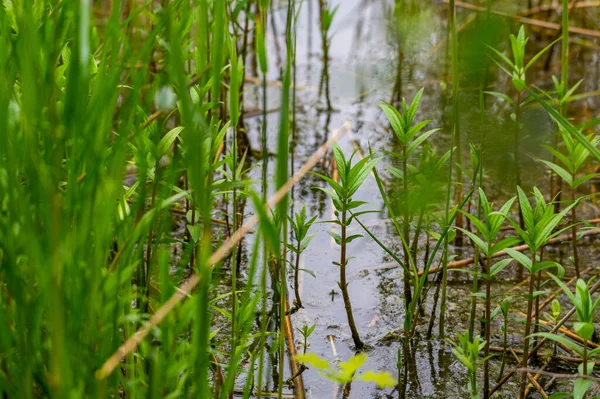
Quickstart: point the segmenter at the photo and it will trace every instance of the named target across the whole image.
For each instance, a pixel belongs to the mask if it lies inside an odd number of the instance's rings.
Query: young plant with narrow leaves
[[[335,219],[330,222],[341,227],[341,235],[334,232],[328,232],[340,247],[340,262],[333,262],[340,268],[340,277],[339,286],[341,290],[354,344],[359,351],[364,345],[360,338],[354,319],[348,289],[348,285],[346,277],[346,269],[349,259],[347,255],[347,244],[362,236],[358,234],[347,236],[347,229],[354,218],[368,211],[356,212],[357,208],[367,203],[363,201],[352,200],[352,196],[356,193],[375,166],[382,159],[369,156],[365,157],[353,165],[352,161],[356,151],[347,159],[339,145],[334,145],[333,149],[337,172],[340,178],[339,183],[327,176],[313,172],[327,183],[330,188],[315,187],[327,194],[332,200],[335,210]]]
[[[501,260],[492,265],[492,257],[497,253],[519,242],[520,238],[512,237],[498,240],[500,230],[516,197],[511,198],[501,207],[499,211],[494,211],[492,205],[488,201],[483,189],[479,187],[479,204],[481,205],[482,219],[467,212],[463,212],[475,227],[478,234],[473,233],[465,229],[460,229],[463,233],[469,237],[485,257],[485,273],[480,274],[485,280],[486,287],[485,296],[485,332],[484,336],[485,344],[485,354],[486,360],[489,356],[489,344],[491,336],[491,284],[493,277],[505,268],[512,260],[511,258]],[[484,398],[489,390],[489,359],[484,362]]]
[[[288,244],[287,246],[288,250],[295,254],[294,275],[294,292],[295,294],[294,309],[303,308],[299,290],[299,271],[311,272],[300,268],[300,259],[301,255],[306,249],[316,233],[308,234],[309,229],[315,221],[317,217],[316,215],[307,220],[306,209],[306,205],[303,206],[300,212],[295,214],[293,218],[289,216],[288,217],[296,241],[296,245]]]
[[[541,293],[534,292],[535,284],[535,275],[545,269],[556,268],[560,275],[564,274],[564,268],[554,261],[538,261],[538,251],[552,238],[568,228],[555,230],[565,216],[575,204],[571,204],[559,213],[555,213],[551,202],[547,204],[542,194],[536,187],[533,191],[535,200],[535,210],[531,205],[526,195],[521,187],[517,187],[521,214],[525,229],[521,228],[518,222],[508,219],[531,252],[530,257],[510,248],[506,248],[506,252],[524,267],[529,273],[529,290],[527,296],[527,313],[524,338],[524,350],[522,367],[526,369],[529,355],[530,334],[533,302],[535,297]],[[525,393],[526,381],[524,373],[521,385],[521,396]]]
[[[468,331],[463,334],[457,333],[458,342],[455,342],[449,339],[448,341],[453,346],[452,351],[453,355],[467,368],[469,376],[469,383],[470,399],[479,399],[477,384],[477,371],[481,366],[483,364],[488,361],[490,356],[480,357],[479,353],[486,345],[486,341],[478,335],[471,339]]]
[[[422,130],[432,121],[426,120],[416,123],[414,122],[424,89],[422,88],[417,93],[409,105],[403,97],[400,111],[389,103],[383,102],[380,106],[388,120],[400,145],[400,152],[388,152],[388,154],[400,162],[402,168],[397,168],[393,167],[389,169],[390,173],[395,177],[400,180],[402,189],[401,195],[402,201],[401,206],[402,230],[401,235],[406,243],[410,243],[410,226],[413,216],[409,202],[411,179],[411,174],[408,169],[415,170],[410,163],[410,157],[427,139],[439,129],[432,129],[422,133]],[[410,276],[404,272],[404,291],[407,307],[411,300],[412,295],[411,291]],[[404,258],[404,265],[409,265],[410,250],[408,246],[403,246]]]
[[[588,174],[583,176],[577,177],[580,170],[583,165],[589,157],[590,153],[587,148],[573,137],[563,128],[559,128],[564,148],[564,153],[549,146],[544,146],[554,157],[559,163],[544,160],[540,160],[546,165],[555,173],[566,182],[570,189],[570,201],[574,204],[576,191],[579,186],[597,176],[597,173]],[[575,268],[577,277],[580,278],[580,265],[577,244],[577,205],[572,207],[572,224],[571,231],[572,237],[571,241],[572,245],[573,261]],[[589,135],[584,138],[593,146],[596,146],[600,138]]]
[[[538,333],[533,335],[538,336],[552,340],[558,343],[563,344],[572,349],[582,357],[582,363],[578,366],[579,373],[585,376],[591,376],[595,365],[595,361],[587,361],[591,357],[600,354],[600,348],[596,348],[588,353],[588,344],[595,332],[594,319],[594,315],[596,310],[600,304],[600,297],[594,301],[591,296],[589,284],[582,279],[578,279],[575,286],[575,293],[573,294],[567,285],[558,277],[549,273],[549,275],[567,296],[575,308],[577,320],[573,325],[575,332],[583,341],[583,349],[565,337],[561,335],[546,333]],[[574,383],[573,397],[578,399],[585,398],[587,392],[593,383],[590,379],[577,378]]]

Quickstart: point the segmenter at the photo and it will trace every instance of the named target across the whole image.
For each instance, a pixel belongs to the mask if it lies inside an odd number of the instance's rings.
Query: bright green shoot
[[[557,150],[548,146],[544,146],[547,150],[555,156],[560,163],[559,164],[544,160],[541,161],[549,167],[567,183],[572,190],[576,189],[582,184],[597,176],[597,174],[590,174],[577,178],[578,172],[589,157],[590,152],[585,145],[579,142],[563,129],[559,129],[562,138],[566,154],[564,154]],[[587,135],[586,139],[592,146],[596,146],[600,138]]]
[[[600,353],[600,348],[596,348],[588,353],[588,341],[591,340],[595,331],[594,322],[594,314],[600,303],[600,297],[593,301],[589,288],[590,283],[578,278],[575,288],[575,293],[573,294],[567,285],[558,277],[549,273],[550,276],[568,297],[575,307],[577,320],[573,325],[574,329],[578,336],[583,339],[583,350],[577,345],[563,336],[547,333],[539,333],[533,335],[546,338],[565,345],[572,349],[581,356],[583,361],[579,366],[579,372],[583,375],[591,375],[595,364],[593,361],[589,362],[589,358]],[[584,398],[588,389],[590,388],[592,381],[587,379],[579,378],[574,381],[574,390],[573,394],[574,398]]]
[[[512,78],[515,88],[519,91],[524,89],[524,84],[526,81],[525,75],[527,70],[561,38],[555,40],[531,58],[529,62],[525,64],[525,50],[528,40],[523,26],[521,26],[517,36],[510,34],[510,41],[513,59],[511,60],[499,51],[490,46],[486,46],[506,65],[504,65],[493,57],[492,59],[506,74]]]
[[[583,176],[577,177],[579,171],[589,156],[590,152],[583,143],[578,141],[565,130],[561,128],[560,131],[565,149],[566,155],[548,145],[544,147],[553,154],[556,159],[562,165],[549,161],[541,160],[546,165],[566,182],[570,188],[570,201],[575,202],[575,190],[582,184],[597,176],[597,173],[588,174]],[[580,277],[580,265],[577,244],[577,206],[573,206],[572,211],[572,220],[573,224],[571,228],[573,260],[576,270],[577,277]],[[596,146],[599,139],[589,135],[584,138],[593,146]]]
[[[514,197],[509,200],[496,212],[488,201],[483,189],[479,187],[479,203],[481,207],[482,216],[485,218],[485,222],[467,212],[463,212],[469,219],[475,227],[482,238],[475,234],[465,229],[459,229],[472,240],[486,257],[486,272],[482,275],[486,281],[485,304],[485,346],[484,381],[486,381],[484,388],[487,392],[489,377],[489,345],[491,333],[490,326],[492,317],[491,312],[491,279],[513,261],[510,258],[501,260],[492,265],[492,256],[502,250],[519,242],[519,238],[512,237],[503,239],[498,242],[498,235],[510,209],[517,197]]]
[[[421,121],[415,124],[414,121],[424,89],[422,87],[414,98],[412,102],[408,105],[405,98],[402,99],[401,111],[384,101],[380,106],[386,115],[393,129],[393,130],[401,145],[407,149],[401,154],[394,154],[396,157],[403,158],[410,156],[427,138],[440,129],[432,129],[422,133],[420,132],[432,121],[428,120]],[[401,175],[400,171],[396,170],[395,174]]]
[[[571,204],[559,213],[555,213],[551,203],[547,203],[539,189],[535,188],[533,190],[535,201],[535,210],[531,205],[524,191],[518,186],[518,199],[524,219],[525,229],[521,229],[518,224],[510,219],[509,220],[523,241],[534,254],[551,239],[567,229],[566,227],[555,232],[555,229],[575,204]],[[531,265],[516,258],[514,258],[532,273]]]
[[[494,211],[491,203],[489,203],[483,189],[479,188],[479,197],[483,215],[485,221],[479,220],[476,216],[463,211],[462,213],[472,222],[481,237],[464,229],[461,229],[479,248],[486,257],[491,257],[498,252],[506,248],[519,242],[520,240],[514,237],[503,239],[497,242],[498,236],[505,219],[516,198],[515,196],[509,200],[501,207],[499,211]]]
[[[411,210],[409,204],[409,184],[410,177],[409,170],[414,169],[409,163],[409,158],[414,151],[426,142],[429,137],[439,129],[434,129],[421,133],[422,131],[431,121],[427,120],[415,123],[415,118],[421,99],[424,89],[422,88],[417,93],[409,105],[404,97],[402,100],[401,111],[384,101],[380,106],[384,112],[396,136],[400,143],[401,153],[388,152],[390,155],[400,160],[401,165],[401,169],[390,167],[390,173],[400,180],[402,184],[402,231],[400,231],[399,226],[395,225],[399,233],[407,245],[403,245],[404,264],[407,268],[411,262],[410,257],[415,255],[410,253],[409,244],[410,225],[412,218]],[[406,271],[404,274],[404,291],[407,307],[412,299],[410,277]],[[390,206],[387,210],[391,211]]]
[[[528,304],[524,338],[524,351],[522,367],[526,369],[529,356],[529,345],[535,282],[535,275],[545,269],[556,268],[560,275],[564,274],[564,268],[556,262],[548,261],[538,262],[537,253],[550,239],[567,229],[565,228],[554,231],[558,225],[574,205],[570,205],[556,215],[552,203],[547,203],[539,190],[534,187],[535,210],[531,205],[525,193],[521,188],[517,187],[522,220],[525,228],[521,228],[517,222],[509,220],[523,241],[529,248],[531,252],[530,258],[522,253],[506,247],[507,253],[528,270],[530,275],[529,282],[529,291],[527,297]],[[521,383],[521,398],[524,394],[526,385],[525,373]]]
[[[448,340],[453,346],[452,352],[457,359],[467,368],[469,375],[469,389],[471,399],[480,399],[477,388],[477,371],[481,366],[483,364],[489,360],[489,356],[480,359],[479,353],[486,345],[486,341],[479,336],[478,335],[471,339],[467,331],[463,334],[457,333],[458,342]]]
[[[361,350],[365,346],[361,340],[355,323],[348,291],[348,284],[346,280],[346,267],[349,260],[347,256],[347,244],[362,236],[358,234],[347,236],[347,228],[355,217],[371,211],[353,212],[367,202],[361,201],[356,201],[351,198],[358,190],[369,174],[381,159],[370,156],[365,157],[352,166],[352,161],[355,151],[348,160],[338,145],[334,145],[333,149],[336,166],[340,179],[339,183],[327,176],[312,172],[329,184],[330,189],[315,187],[331,197],[335,210],[335,219],[330,222],[340,226],[342,233],[328,232],[334,239],[341,249],[339,262],[334,262],[340,269],[340,279],[339,284],[342,294],[352,337],[357,350]],[[351,213],[350,218],[347,213]]]
[[[346,361],[339,364],[339,368],[334,368],[324,359],[313,353],[300,354],[295,357],[299,362],[314,367],[322,376],[339,384],[348,384],[355,380],[361,380],[367,382],[372,382],[381,388],[388,388],[393,387],[398,383],[389,372],[381,372],[367,371],[361,374],[356,374],[366,361],[368,357],[366,354],[357,354]]]
[[[295,296],[294,309],[298,309],[303,307],[299,291],[299,287],[300,257],[309,245],[315,234],[308,234],[309,229],[315,221],[317,217],[316,215],[307,221],[306,208],[304,204],[300,212],[295,214],[294,218],[288,217],[292,229],[296,240],[296,245],[288,244],[287,247],[296,256],[294,268],[294,290]]]

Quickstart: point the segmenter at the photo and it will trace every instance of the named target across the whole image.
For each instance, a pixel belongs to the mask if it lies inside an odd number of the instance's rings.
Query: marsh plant
[[[515,260],[530,273],[521,370],[529,358],[547,340],[575,354],[561,359],[578,365],[572,396],[579,399],[589,393],[599,350],[591,342],[599,299],[591,299],[600,283],[578,279],[572,293],[558,275],[547,278],[539,271],[563,267],[542,258],[554,252],[542,250],[560,233],[569,229],[576,274],[584,277],[579,222],[596,210],[593,175],[583,171],[600,157],[594,128],[598,120],[571,122],[566,110],[584,98],[591,114],[596,91],[574,94],[584,83],[569,84],[569,61],[594,57],[568,57],[569,12],[575,22],[595,22],[577,14],[593,9],[586,3],[562,0],[561,78],[553,80],[555,92],[543,91],[531,82],[541,72],[534,67],[555,41],[531,58],[526,52],[528,40],[523,29],[510,37],[510,55],[491,49],[491,56],[510,79],[508,92],[499,80],[490,94],[505,101],[512,113],[496,119],[515,125],[513,148],[520,183],[519,157],[530,149],[523,132],[524,106],[530,103],[549,115],[560,128],[545,165],[570,188],[570,199],[562,202],[553,188],[547,203],[539,189],[533,189],[534,206],[518,186],[519,222],[509,213],[513,200],[495,208],[484,194],[494,192],[481,166],[492,153],[481,133],[471,148],[471,165],[462,165],[461,120],[466,134],[472,130],[467,107],[471,88],[480,93],[479,117],[480,131],[488,118],[484,94],[492,80],[476,87],[462,70],[463,38],[463,4],[449,0],[447,55],[452,57],[452,123],[446,137],[428,126],[446,119],[445,110],[430,101],[446,93],[446,80],[412,61],[431,56],[439,45],[426,54],[418,36],[444,43],[432,30],[440,18],[437,6],[418,1],[365,2],[370,14],[382,7],[382,22],[391,15],[394,44],[363,28],[363,14],[345,12],[348,2],[243,0],[147,1],[77,1],[5,0],[0,3],[0,392],[2,398],[150,397],[187,398],[308,397],[302,378],[307,365],[336,385],[346,399],[356,381],[390,390],[376,395],[411,395],[407,388],[416,374],[424,315],[429,312],[429,338],[439,309],[439,339],[444,337],[447,287],[452,263],[465,253],[454,236],[469,236],[477,251],[470,261],[485,281],[485,293],[480,293],[474,277],[473,296],[485,300],[483,339],[472,333],[457,335],[453,353],[467,369],[470,395],[489,394],[519,370],[512,370],[489,390],[491,319],[503,314],[503,349],[507,352],[508,299],[503,299],[495,313],[490,312],[501,270]],[[363,236],[350,229],[358,225],[401,269],[405,312],[378,328],[401,328],[389,348],[399,356],[387,365],[398,369],[400,384],[387,372],[364,371],[368,356],[363,352],[337,363],[309,351],[325,321],[295,324],[300,316],[315,317],[313,304],[327,297],[324,291],[301,298],[299,273],[314,273],[319,265],[300,266],[309,250],[315,223],[330,223],[336,252],[335,269],[355,349],[366,351],[355,321],[350,297],[362,286],[348,283],[351,243]],[[347,126],[329,136],[333,104],[329,85],[329,61],[345,73],[333,34],[341,12],[344,26],[358,19],[355,54],[360,57],[363,37],[377,38],[377,45],[397,45],[395,83],[388,94],[385,84],[366,88],[364,73],[356,73],[362,89],[356,100],[340,101],[340,113],[364,136],[373,114],[394,132],[381,145],[365,151],[360,141],[350,139],[357,150],[352,153],[334,147],[332,175],[318,174],[334,207],[333,221],[306,214],[312,203],[294,210],[288,197],[299,181],[341,140],[347,146]],[[557,283],[572,304],[561,312],[553,302],[552,331],[531,334],[535,300],[548,293],[548,283]],[[324,132],[313,132],[311,94],[325,90],[326,102]],[[408,80],[434,82],[425,102],[422,88],[404,100]],[[311,67],[322,61],[323,74],[317,88],[311,86]],[[366,48],[376,77],[380,77],[378,48]],[[478,191],[478,215],[461,211]],[[312,57],[312,32],[320,39],[323,57]],[[372,229],[365,220],[370,212],[376,223],[389,223],[390,229]],[[296,48],[309,51],[308,62],[296,65]],[[358,192],[372,175],[377,193]],[[539,0],[535,18],[555,6]],[[592,25],[574,31],[578,35],[598,36]],[[359,196],[382,197],[370,208]],[[487,1],[486,24],[497,2]],[[307,29],[308,43],[297,33],[297,25]],[[520,239],[528,247],[523,251],[510,247]],[[577,47],[594,46],[593,41],[579,39]],[[319,148],[295,148],[302,140]],[[384,157],[387,170],[376,169]],[[506,219],[515,229],[501,228]],[[575,312],[577,321],[564,325]],[[530,352],[529,341],[540,340]],[[484,382],[476,376],[483,366]],[[511,258],[499,258],[502,248]]]
[[[481,399],[478,393],[477,378],[477,372],[480,367],[489,360],[490,356],[480,357],[479,353],[488,343],[478,335],[472,338],[471,338],[468,332],[457,334],[457,342],[450,340],[448,340],[452,346],[452,354],[467,368],[469,377],[469,390],[471,399]]]
[[[544,147],[556,158],[557,162],[541,160],[545,164],[569,186],[570,190],[570,198],[571,203],[575,203],[576,190],[583,184],[597,176],[596,173],[587,174],[582,176],[578,176],[582,167],[588,158],[590,154],[589,150],[563,129],[560,129],[560,135],[562,138],[563,149],[557,149],[547,146]],[[576,277],[580,278],[580,263],[577,244],[578,236],[577,203],[572,208],[571,246],[576,273]],[[597,145],[599,138],[589,135],[584,138],[593,146]]]
[[[484,355],[486,359],[484,363],[484,390],[486,398],[489,388],[489,382],[490,378],[489,373],[489,344],[491,336],[491,322],[492,318],[491,309],[491,302],[492,298],[491,289],[492,279],[510,263],[512,259],[504,259],[492,264],[493,256],[499,252],[519,242],[520,238],[512,237],[499,239],[500,230],[505,220],[512,205],[516,198],[514,197],[505,203],[498,211],[494,211],[492,205],[488,201],[483,189],[479,188],[479,200],[482,210],[482,220],[464,211],[465,216],[471,221],[477,232],[477,234],[471,232],[465,229],[461,229],[465,235],[469,237],[485,257],[485,272],[480,274],[485,280],[485,331],[484,335],[485,347]]]
[[[511,223],[519,235],[521,239],[528,247],[531,255],[528,257],[522,253],[510,248],[505,251],[529,272],[529,290],[526,296],[527,302],[527,311],[524,335],[522,368],[527,368],[529,356],[529,348],[534,297],[534,290],[539,296],[539,291],[535,291],[536,275],[545,269],[556,268],[561,276],[565,273],[562,266],[554,261],[539,261],[540,250],[551,238],[559,234],[567,228],[555,230],[558,225],[569,211],[576,204],[571,204],[559,213],[555,213],[553,204],[546,202],[542,194],[538,189],[534,188],[535,207],[532,207],[525,192],[517,186],[521,213],[525,228],[521,229],[518,223],[511,220]],[[524,374],[521,384],[521,396],[525,392],[526,379]]]
[[[491,51],[496,56],[491,58],[496,64],[511,80],[516,91],[516,99],[511,98],[508,94],[488,90],[486,93],[502,99],[508,102],[513,108],[513,112],[510,116],[515,126],[513,142],[513,154],[515,162],[515,181],[517,186],[521,186],[521,163],[520,159],[521,151],[522,107],[533,99],[523,100],[523,92],[526,87],[526,73],[540,57],[550,49],[555,43],[554,41],[540,51],[527,62],[525,60],[525,50],[529,39],[526,36],[524,27],[522,25],[517,35],[510,34],[510,46],[512,54],[512,60],[499,51],[492,47],[488,46]],[[524,225],[520,215],[519,223],[522,228]]]
[[[400,145],[400,152],[388,152],[388,154],[400,163],[400,168],[392,167],[388,171],[400,181],[402,189],[400,194],[401,198],[400,216],[402,221],[402,230],[397,233],[402,236],[403,246],[403,264],[408,267],[410,263],[410,227],[414,216],[413,211],[414,207],[410,205],[417,202],[410,201],[411,191],[417,182],[414,177],[419,174],[413,173],[415,169],[411,162],[411,155],[424,144],[429,137],[440,129],[423,130],[431,121],[427,120],[415,122],[416,115],[423,92],[420,88],[409,105],[403,97],[400,110],[383,101],[380,106],[387,118]],[[404,293],[407,305],[412,300],[411,287],[409,272],[404,272]],[[390,217],[395,220],[395,212],[390,208]]]
[[[595,333],[594,318],[594,314],[600,303],[600,297],[594,301],[591,296],[589,284],[582,279],[578,279],[575,286],[575,293],[571,292],[571,289],[564,284],[560,278],[550,273],[549,275],[569,299],[576,310],[577,321],[573,325],[576,334],[582,339],[583,345],[583,349],[570,340],[563,336],[547,333],[538,333],[533,335],[549,339],[566,346],[582,357],[582,362],[578,368],[580,375],[585,376],[590,376],[594,369],[596,362],[588,360],[592,357],[600,354],[600,347],[588,352],[588,346],[590,341]],[[578,378],[574,381],[573,394],[574,398],[585,398],[587,390],[592,386],[593,380],[582,378]]]
[[[333,366],[326,360],[313,353],[300,354],[295,357],[301,363],[312,366],[324,377],[340,385],[345,385],[344,397],[347,398],[349,393],[349,386],[354,380],[358,380],[373,383],[382,388],[395,386],[397,382],[389,372],[377,372],[369,370],[359,374],[357,374],[369,357],[362,353],[353,356],[344,362],[340,362],[337,367]]]
[[[313,273],[309,271],[300,269],[300,258],[302,254],[308,246],[316,233],[308,234],[309,230],[317,218],[317,215],[307,220],[306,205],[303,205],[301,211],[295,214],[293,218],[288,216],[289,222],[293,232],[296,243],[294,244],[288,244],[288,250],[295,254],[294,273],[294,283],[293,283],[295,298],[294,305],[294,309],[303,308],[302,302],[299,289],[299,274],[301,270],[309,273]]]
[[[346,274],[347,265],[350,259],[347,254],[347,245],[354,240],[363,236],[359,234],[348,235],[347,230],[354,218],[368,211],[358,211],[358,208],[367,203],[352,198],[356,193],[375,166],[381,159],[381,157],[375,158],[371,156],[364,157],[353,165],[352,162],[356,151],[347,159],[342,150],[337,144],[333,148],[336,169],[339,177],[339,183],[327,176],[313,172],[327,183],[329,188],[316,187],[328,195],[332,200],[335,210],[335,220],[328,221],[340,227],[340,234],[328,231],[340,248],[340,261],[334,263],[339,269],[340,280],[338,283],[341,290],[348,321],[355,346],[357,350],[361,350],[365,345],[361,340],[355,323],[351,305]]]

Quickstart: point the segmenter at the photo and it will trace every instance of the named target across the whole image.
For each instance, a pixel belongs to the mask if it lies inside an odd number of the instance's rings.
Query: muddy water
[[[441,151],[448,150],[452,99],[447,40],[447,6],[437,2],[414,1],[394,18],[392,2],[371,0],[344,0],[333,2],[340,5],[332,27],[328,78],[323,76],[324,67],[319,28],[319,6],[317,1],[304,1],[298,21],[297,54],[297,130],[293,145],[294,168],[298,168],[330,134],[348,119],[352,124],[352,134],[341,139],[340,144],[348,155],[358,145],[365,153],[369,148],[393,150],[396,144],[385,117],[378,107],[380,100],[392,101],[402,95],[411,99],[419,88],[425,88],[418,119],[431,119],[431,126],[443,128],[434,141]],[[479,39],[486,37],[502,46],[506,46],[508,33],[518,31],[518,26],[508,19],[485,20],[482,13],[458,9],[461,72],[460,121],[463,136],[481,145],[485,152],[485,189],[490,200],[503,200],[514,195],[514,157],[512,153],[512,126],[506,104],[487,96],[484,115],[479,112],[479,87],[484,80],[491,90],[513,94],[511,83],[494,68],[486,72],[487,60]],[[364,341],[370,345],[368,362],[363,369],[397,372],[398,349],[402,346],[398,337],[404,320],[404,304],[401,292],[401,272],[399,268],[381,268],[391,261],[371,239],[363,238],[349,244],[349,255],[355,257],[348,266],[349,289],[357,325]],[[331,263],[339,260],[339,250],[326,231],[331,226],[320,224],[312,228],[317,235],[302,258],[301,267],[312,271],[317,277],[301,273],[301,293],[305,307],[293,316],[294,327],[317,324],[308,349],[331,361],[345,360],[354,354],[338,284],[338,268]],[[447,343],[439,339],[425,340],[426,325],[417,328],[417,335],[404,359],[410,364],[406,398],[468,398],[466,369],[454,359]],[[550,142],[553,124],[540,107],[530,106],[523,111],[522,169],[525,187],[548,184],[544,170],[534,158],[547,156],[539,144]],[[451,337],[467,328],[471,286],[469,274],[450,272],[446,335]],[[579,92],[600,90],[597,50],[575,44],[572,49],[571,82],[586,78]],[[309,215],[318,215],[321,220],[331,219],[333,210],[329,200],[311,187],[322,184],[314,176],[307,176],[293,191],[293,206],[296,211],[306,203]],[[285,48],[285,7],[276,5],[269,28],[270,80],[279,81]],[[339,387],[310,370],[303,374],[309,399],[339,398]],[[372,214],[362,219],[379,239],[400,253],[399,241],[383,215]],[[541,87],[551,88],[550,74],[560,75],[558,47],[545,71],[542,67],[528,74],[529,81]],[[350,398],[376,398],[399,397],[398,391],[376,389],[370,384],[354,382]],[[369,177],[354,199],[369,201],[372,209],[382,209],[382,201],[374,180]],[[523,277],[510,267],[495,280],[493,289],[495,294],[508,293]],[[575,117],[586,118],[597,116],[598,98],[591,96],[572,105],[569,110]],[[555,33],[530,29],[529,56],[552,40]],[[260,108],[261,93],[259,87],[247,86],[246,109]],[[259,149],[260,118],[248,118],[247,124],[252,146]],[[569,249],[565,246],[548,249],[546,256],[568,266]],[[275,111],[267,118],[271,149],[274,154],[279,116]],[[597,252],[596,243],[586,240],[582,255],[582,264],[591,266]],[[497,397],[514,398],[518,388],[516,379],[508,383]],[[598,16],[597,9],[575,18],[573,22],[593,24]],[[269,87],[269,108],[277,108],[280,95],[278,87]],[[501,346],[500,318],[493,323],[492,345]],[[522,323],[514,311],[510,325],[512,331],[522,331]],[[494,2],[497,9],[515,10],[514,2]],[[471,255],[471,248],[453,248],[459,258]],[[328,111],[324,86],[328,81],[332,111]],[[525,300],[516,296],[512,310],[523,309]],[[499,370],[499,361],[493,361],[491,374],[495,380]],[[425,314],[429,316],[432,306],[430,293]],[[328,166],[325,162],[317,168],[324,173]],[[595,210],[588,207],[586,216],[593,216]],[[518,345],[519,335],[510,337]],[[523,291],[518,289],[511,292],[514,296]],[[391,165],[380,164],[382,170]]]

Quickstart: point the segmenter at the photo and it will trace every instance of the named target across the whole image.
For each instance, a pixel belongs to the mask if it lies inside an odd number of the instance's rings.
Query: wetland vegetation
[[[571,0],[97,0],[3,0],[0,6],[0,392],[3,398],[352,398],[594,398],[600,394],[600,338],[599,221],[600,2]]]

